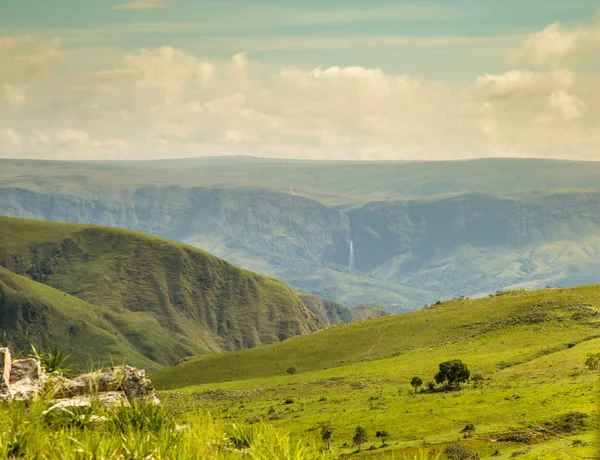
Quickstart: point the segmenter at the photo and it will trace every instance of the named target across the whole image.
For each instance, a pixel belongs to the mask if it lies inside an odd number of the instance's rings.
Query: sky
[[[127,160],[225,155],[248,155],[286,158],[380,160],[444,160],[495,157],[536,157],[600,161],[600,3],[596,0],[366,0],[77,0],[0,0],[0,158]]]

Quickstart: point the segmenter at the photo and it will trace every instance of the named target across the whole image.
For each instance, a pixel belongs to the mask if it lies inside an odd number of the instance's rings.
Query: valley
[[[595,282],[600,260],[600,193],[597,188],[597,163],[538,160],[495,159],[458,162],[387,162],[377,163],[288,161],[243,157],[225,157],[170,161],[128,162],[48,162],[0,160],[0,215],[16,217],[104,225],[141,231],[193,245],[244,268],[278,278],[300,291],[311,292],[350,307],[366,304],[379,305],[396,312],[408,311],[447,298],[482,295],[504,289],[578,285]],[[354,268],[349,268],[349,241],[355,249]]]

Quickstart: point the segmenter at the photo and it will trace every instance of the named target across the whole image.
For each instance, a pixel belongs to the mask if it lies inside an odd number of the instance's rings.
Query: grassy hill
[[[171,364],[188,355],[238,349],[272,343],[297,335],[315,331],[324,325],[319,318],[306,307],[297,293],[281,282],[241,269],[195,248],[163,239],[129,231],[85,225],[51,223],[7,218],[0,218],[0,266],[4,267],[1,315],[11,319],[18,310],[20,319],[0,322],[0,332],[17,341],[31,325],[39,338],[57,343],[74,351],[86,337],[83,332],[72,341],[68,332],[60,338],[65,329],[78,331],[78,323],[88,321],[110,334],[115,347],[120,348],[118,356],[131,356],[135,363],[147,365],[150,360],[156,366]],[[75,317],[86,310],[89,317]],[[59,313],[64,321],[51,319]],[[15,277],[7,271],[30,278]]]
[[[366,427],[375,450],[364,452],[360,456],[387,458],[426,451],[443,451],[445,445],[457,440],[480,453],[481,458],[565,459],[570,458],[596,458],[598,419],[598,372],[591,371],[584,365],[587,354],[600,352],[600,285],[577,288],[511,292],[483,299],[450,301],[416,312],[359,322],[332,328],[307,336],[292,338],[278,344],[247,350],[194,358],[155,375],[153,380],[163,389],[179,389],[164,394],[172,407],[204,407],[221,418],[250,422],[261,420],[302,438],[318,436],[318,424],[330,422],[335,426],[332,445],[337,453],[351,454],[354,428],[358,425]],[[472,374],[482,374],[482,382],[465,384],[459,391],[436,390],[415,393],[410,383],[413,376],[420,376],[425,383],[433,379],[440,362],[459,358],[469,365]],[[374,432],[385,429],[390,432],[389,446],[380,449]],[[468,424],[474,424],[475,432],[466,438],[461,430]],[[291,365],[297,370],[292,376],[286,372]]]

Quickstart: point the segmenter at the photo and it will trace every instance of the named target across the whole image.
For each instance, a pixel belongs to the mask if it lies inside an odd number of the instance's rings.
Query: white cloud
[[[549,63],[562,63],[576,55],[600,51],[600,14],[594,22],[588,25],[569,29],[562,26],[558,23],[553,23],[539,32],[530,35],[523,43],[520,48],[512,53],[512,62],[532,62],[539,65]]]
[[[560,40],[541,51],[530,37],[524,45],[536,65],[481,75],[462,88],[405,74],[397,74],[362,66],[268,69],[241,52],[227,61],[209,61],[169,46],[122,54],[118,60],[103,58],[93,72],[70,72],[52,91],[36,76],[23,81],[0,80],[0,104],[8,109],[0,112],[0,124],[16,128],[32,155],[48,158],[151,158],[240,153],[266,156],[343,159],[449,159],[494,156],[534,156],[600,160],[600,79],[585,77],[566,64],[572,48]],[[53,55],[37,52],[42,49],[61,50],[50,41],[39,47],[37,38],[0,41],[0,49],[10,50],[10,56]],[[558,26],[539,35],[548,38],[554,33],[562,36],[566,29]],[[550,68],[537,68],[537,63],[555,60]],[[78,60],[64,62],[67,68],[76,67]],[[579,52],[580,38],[574,38],[575,53]],[[12,155],[19,155],[22,148],[13,148]]]
[[[117,10],[142,10],[157,9],[161,9],[166,7],[164,0],[133,0],[133,1],[113,6],[110,8]]]
[[[588,109],[587,105],[576,95],[569,94],[564,91],[557,91],[550,94],[550,106],[559,110],[565,120],[570,121],[578,119],[584,116]]]

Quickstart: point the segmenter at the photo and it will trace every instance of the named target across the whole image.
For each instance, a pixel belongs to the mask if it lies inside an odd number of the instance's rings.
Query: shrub
[[[600,364],[600,353],[596,353],[594,354],[588,354],[585,364],[590,370],[597,370]]]
[[[321,425],[320,431],[320,435],[323,442],[325,443],[328,450],[330,449],[330,443],[332,435],[333,432],[335,428],[334,427],[330,422],[326,422]]]
[[[296,368],[294,366],[292,366],[290,367],[285,371],[289,374],[292,375],[296,373]]]
[[[52,374],[66,374],[71,370],[69,365],[67,363],[71,355],[65,355],[55,346],[51,350],[50,348],[42,349],[42,347],[36,348],[32,343],[31,345],[32,353],[33,357],[39,361],[44,372]]]
[[[445,452],[449,460],[477,460],[480,458],[477,452],[459,443],[452,443],[447,446]]]
[[[381,439],[382,443],[382,447],[386,445],[386,440],[390,437],[389,433],[385,430],[381,430],[376,432],[376,437]]]

